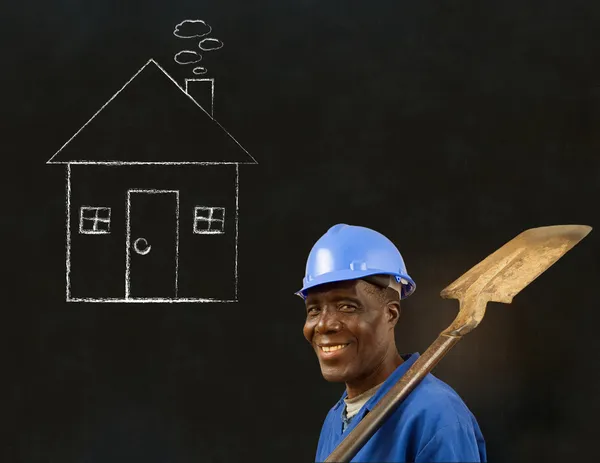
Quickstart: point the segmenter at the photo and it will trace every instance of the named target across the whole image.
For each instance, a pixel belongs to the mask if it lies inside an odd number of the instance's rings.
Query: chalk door
[[[177,297],[179,221],[179,192],[175,190],[129,190],[127,196],[126,227],[126,260],[125,293],[126,299],[173,299]]]

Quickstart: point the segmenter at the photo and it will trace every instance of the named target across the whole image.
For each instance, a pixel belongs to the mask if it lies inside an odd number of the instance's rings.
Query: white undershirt
[[[381,385],[381,383],[374,387],[351,399],[345,398],[344,401],[346,405],[346,417],[350,418],[357,414],[360,410],[366,403],[369,399],[373,397]]]

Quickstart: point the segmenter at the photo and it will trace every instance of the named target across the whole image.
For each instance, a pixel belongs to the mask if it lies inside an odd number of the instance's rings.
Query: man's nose
[[[341,323],[335,312],[328,310],[323,310],[321,314],[318,322],[316,326],[316,330],[320,333],[335,332],[341,330]]]

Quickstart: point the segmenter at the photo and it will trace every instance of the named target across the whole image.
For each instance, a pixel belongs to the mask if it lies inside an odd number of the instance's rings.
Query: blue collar
[[[419,353],[414,353],[412,354],[405,354],[401,355],[404,362],[396,368],[396,369],[385,381],[377,391],[375,395],[368,400],[361,410],[360,414],[363,415],[365,410],[371,410],[373,407],[391,388],[406,372],[415,362],[420,357]],[[344,400],[347,396],[347,391],[344,391],[341,398],[334,407],[336,410],[344,404]]]

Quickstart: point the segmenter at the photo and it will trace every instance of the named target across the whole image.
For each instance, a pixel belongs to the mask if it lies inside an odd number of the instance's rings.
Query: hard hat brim
[[[404,299],[411,295],[416,289],[416,283],[407,275],[388,272],[375,269],[363,270],[357,270],[346,269],[333,272],[326,273],[317,277],[306,283],[303,288],[295,293],[297,295],[305,299],[306,299],[307,290],[323,284],[341,281],[345,281],[359,279],[368,276],[381,274],[382,275],[393,275],[399,277],[407,282],[402,284],[402,290],[401,299]]]

